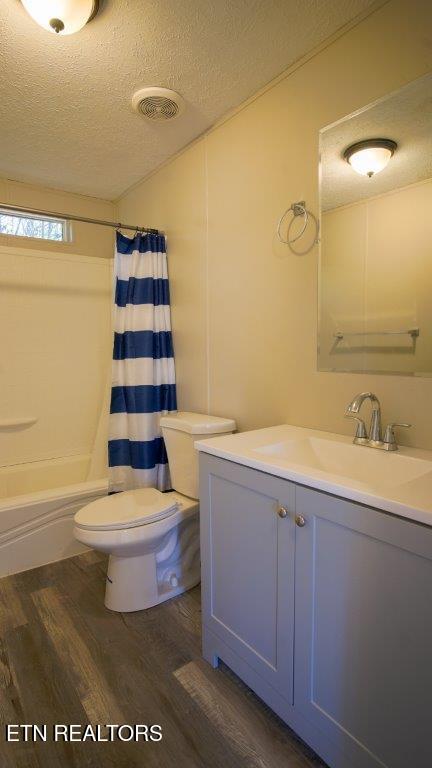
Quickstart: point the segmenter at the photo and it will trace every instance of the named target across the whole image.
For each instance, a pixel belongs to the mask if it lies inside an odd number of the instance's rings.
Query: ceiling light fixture
[[[61,35],[70,35],[80,30],[97,14],[99,6],[99,0],[43,0],[20,0],[28,13],[40,26],[49,31]]]
[[[372,139],[358,142],[348,147],[343,154],[344,158],[356,172],[362,175],[370,177],[381,171],[386,167],[397,147],[397,143],[389,139]]]

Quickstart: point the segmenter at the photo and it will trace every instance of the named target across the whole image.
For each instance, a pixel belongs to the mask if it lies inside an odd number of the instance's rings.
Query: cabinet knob
[[[279,517],[284,518],[286,518],[288,514],[288,510],[283,506],[279,506],[278,509],[278,513]]]
[[[301,515],[296,515],[295,518],[296,525],[299,527],[304,527],[306,524],[306,519]]]

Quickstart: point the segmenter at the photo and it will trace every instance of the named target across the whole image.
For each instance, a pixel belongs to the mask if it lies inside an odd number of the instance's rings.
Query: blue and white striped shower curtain
[[[112,386],[108,447],[110,491],[114,492],[149,486],[164,490],[171,488],[166,452],[159,425],[160,416],[177,409],[169,298],[169,290],[165,238],[155,234],[139,234],[129,239],[117,231],[115,267],[114,340]]]

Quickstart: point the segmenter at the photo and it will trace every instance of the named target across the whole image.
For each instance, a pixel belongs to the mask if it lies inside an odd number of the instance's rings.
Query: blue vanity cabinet
[[[432,528],[303,487],[296,487],[296,512],[304,517],[306,524],[296,532],[295,708],[334,743],[351,756],[352,764],[369,768],[420,768],[432,765]]]
[[[203,655],[215,667],[221,658],[325,760],[331,768],[429,768],[432,764],[432,528],[278,478],[223,459],[201,453],[201,485],[200,490],[203,599]]]
[[[293,524],[294,486],[290,483],[227,461],[201,454],[201,486],[200,490],[202,573],[203,590],[204,656],[216,665],[216,659],[211,650],[212,635],[259,675],[261,679],[291,702],[293,693],[294,570],[294,541],[295,533]]]

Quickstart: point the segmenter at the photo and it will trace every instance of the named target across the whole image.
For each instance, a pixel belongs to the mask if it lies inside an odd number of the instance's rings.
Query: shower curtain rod
[[[108,226],[117,229],[125,229],[150,234],[161,235],[164,233],[159,230],[145,227],[136,226],[103,220],[101,220],[68,214],[54,212],[6,204],[0,203],[0,211],[18,212],[35,216],[46,217],[99,225],[104,226]]]

